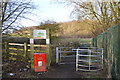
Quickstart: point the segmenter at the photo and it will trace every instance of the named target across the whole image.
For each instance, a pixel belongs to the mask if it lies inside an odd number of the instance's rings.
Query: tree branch
[[[26,5],[23,9],[17,16],[14,20],[15,21],[11,22],[9,26],[4,29],[3,30],[2,32],[9,28],[17,19],[26,8],[28,6]]]
[[[2,10],[2,24],[3,24],[3,20],[4,20],[5,12],[6,12],[7,4],[8,4],[8,2],[6,2],[4,3],[4,6],[2,7],[3,10]],[[3,4],[3,3],[2,3]],[[4,8],[3,7],[4,7]]]
[[[16,12],[18,10],[21,5],[22,4],[18,5],[16,9],[11,12],[4,20],[3,18],[3,22],[7,20],[10,16],[14,14],[14,12]]]

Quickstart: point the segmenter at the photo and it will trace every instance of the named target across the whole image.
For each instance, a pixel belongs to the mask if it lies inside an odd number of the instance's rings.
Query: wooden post
[[[27,59],[27,44],[28,43],[24,42],[24,53],[25,63]]]
[[[31,48],[30,47],[31,51],[31,67],[33,70],[34,66],[34,44],[32,43],[30,44]]]
[[[50,47],[50,41],[49,32],[49,28],[46,29],[47,35],[46,43],[47,47],[47,51],[46,49],[47,57],[47,68],[50,68],[51,60]]]
[[[34,67],[34,43],[31,43],[30,42],[30,46],[31,54],[30,52],[31,58],[31,68],[33,71]],[[30,35],[32,40],[33,38],[33,42],[34,42],[33,35],[33,30],[30,30]]]
[[[5,42],[5,57],[9,58],[8,57],[9,55],[8,52],[9,54],[8,50],[9,52],[8,42]]]

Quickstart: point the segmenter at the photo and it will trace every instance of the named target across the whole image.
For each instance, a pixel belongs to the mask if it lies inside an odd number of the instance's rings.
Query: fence
[[[104,56],[104,60],[108,67],[108,77],[111,77],[116,79],[120,79],[120,24],[118,24],[110,28],[105,32],[101,34],[94,38],[93,39],[93,46],[100,48],[104,48],[104,54],[105,52]]]
[[[77,49],[76,60],[76,71],[80,70],[83,71],[97,71],[103,69],[103,49],[102,48],[100,49],[93,47],[95,48],[88,48],[84,49],[86,48],[81,49]]]
[[[70,47],[56,47],[56,63],[63,64],[71,64],[75,63],[75,58],[76,60],[75,56],[76,58],[75,54],[76,56],[76,51],[71,50],[74,48]]]
[[[30,63],[34,60],[31,60],[33,53],[32,54],[31,56],[31,52],[37,53],[46,53],[47,55],[47,68],[51,67],[49,66],[50,64],[50,56],[48,50],[49,46],[48,48],[48,45],[46,45],[45,40],[36,40],[33,46],[34,46],[34,50],[32,52],[31,45],[29,39],[30,38],[22,38],[14,37],[16,38],[12,37],[3,37],[2,49],[3,59],[3,64],[9,63],[10,61],[10,63],[15,62],[20,62],[28,64],[32,64]],[[4,69],[5,71],[5,68]]]
[[[10,61],[11,60],[22,60],[22,61],[26,59],[28,57],[30,57],[30,53],[31,51],[30,47],[31,45],[26,43],[25,41],[24,44],[16,43],[14,43],[4,42],[3,46],[4,44],[4,46],[3,50],[4,48],[3,52],[3,56],[8,57]],[[46,53],[45,49],[46,47],[46,45],[34,45],[35,50],[33,51],[36,53]],[[18,56],[17,57],[17,58],[14,57]],[[22,58],[22,59],[18,59],[20,58]],[[19,55],[19,58],[18,57]]]

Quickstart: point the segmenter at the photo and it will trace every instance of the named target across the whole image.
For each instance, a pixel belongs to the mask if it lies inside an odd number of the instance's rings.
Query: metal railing
[[[94,47],[79,47],[75,49],[74,48],[66,47],[56,47],[56,63],[61,64],[65,64],[76,63],[76,71],[80,70],[83,71],[97,71],[103,69],[103,48],[99,48],[101,49]],[[65,55],[63,54],[67,54],[68,55]],[[71,52],[71,55],[68,54],[70,54]],[[74,61],[73,59],[74,57]]]
[[[75,63],[76,51],[71,50],[74,48],[68,47],[56,47],[56,63],[62,64],[66,64]]]
[[[80,49],[76,49],[76,71],[80,70],[83,71],[97,71],[103,69],[103,49],[102,48],[100,49],[93,47],[95,48],[89,48],[85,49],[87,48],[82,49],[78,48]]]

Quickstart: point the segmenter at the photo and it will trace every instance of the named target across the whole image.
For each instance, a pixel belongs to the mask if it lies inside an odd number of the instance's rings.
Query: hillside
[[[60,32],[59,31],[59,36],[67,37],[80,38],[88,38],[92,37],[92,32],[91,34],[90,27],[89,28],[88,24],[84,24],[84,21],[70,21],[72,22],[61,23],[59,27],[63,30]]]
[[[22,28],[22,29],[15,32],[10,35],[14,36],[18,35],[17,36],[19,35],[22,36],[29,37],[30,33],[30,31],[36,29],[40,29],[49,28],[51,33],[51,36],[62,37],[66,37],[67,39],[67,37],[71,38],[69,37],[74,38],[88,38],[92,37],[92,34],[90,29],[92,28],[88,25],[88,24],[83,21],[73,21],[69,22],[58,23],[52,24],[46,24],[38,26],[33,26]]]

